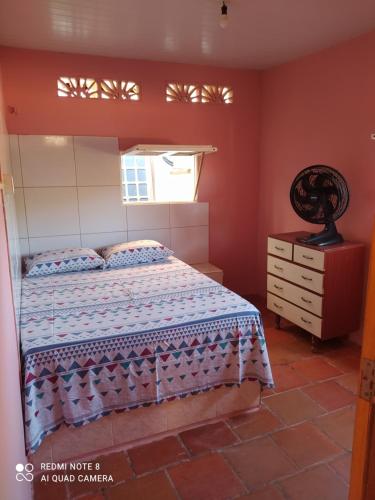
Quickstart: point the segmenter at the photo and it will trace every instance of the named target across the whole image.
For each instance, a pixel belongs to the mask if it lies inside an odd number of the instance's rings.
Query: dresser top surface
[[[305,244],[297,240],[297,238],[302,238],[310,236],[311,232],[302,231],[295,232],[276,234],[270,234],[269,237],[283,241],[295,244],[311,249],[324,252],[333,252],[341,250],[364,247],[365,245],[362,243],[347,241],[340,243],[323,247],[312,245]]]

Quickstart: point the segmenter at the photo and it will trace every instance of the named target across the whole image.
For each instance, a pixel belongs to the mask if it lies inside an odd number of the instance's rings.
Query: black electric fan
[[[349,190],[346,182],[343,176],[335,169],[324,165],[313,165],[304,169],[297,175],[292,184],[290,192],[290,199],[294,210],[301,218],[311,223],[318,224],[325,224],[323,231],[311,235],[305,238],[300,238],[299,241],[308,244],[320,246],[332,245],[343,241],[342,235],[338,233],[335,223],[345,212],[349,203]]]

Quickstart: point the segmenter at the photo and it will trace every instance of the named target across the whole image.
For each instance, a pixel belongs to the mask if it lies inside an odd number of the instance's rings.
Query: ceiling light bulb
[[[228,23],[228,7],[225,2],[224,0],[223,3],[221,7],[221,14],[219,22],[220,27],[224,29],[227,27]]]

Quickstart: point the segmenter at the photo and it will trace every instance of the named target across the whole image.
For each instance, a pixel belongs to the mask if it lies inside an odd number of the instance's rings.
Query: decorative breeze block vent
[[[140,100],[140,89],[139,85],[134,82],[111,80],[105,79],[100,82],[101,98],[106,99],[117,99]]]
[[[169,83],[166,87],[166,102],[204,103],[216,103],[229,104],[233,103],[233,89],[227,86],[211,85],[206,84],[202,85],[198,85],[177,83]]]
[[[57,81],[57,92],[58,96],[63,97],[91,98],[99,98],[98,87],[98,83],[93,79],[89,78],[61,77]]]
[[[225,86],[207,85],[203,85],[201,92],[201,101],[204,103],[209,103],[216,102],[220,103],[229,104],[233,103],[233,89],[229,87]]]
[[[169,83],[166,88],[166,100],[169,102],[191,102],[193,103],[200,102],[200,87],[195,85],[174,83]]]
[[[130,81],[114,80],[109,79],[97,80],[91,78],[75,77],[60,77],[57,81],[57,95],[60,97],[68,97],[96,99],[102,99],[131,100],[136,101],[140,100],[140,86],[134,82]]]

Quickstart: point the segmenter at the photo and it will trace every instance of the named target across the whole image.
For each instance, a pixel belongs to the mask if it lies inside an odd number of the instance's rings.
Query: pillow
[[[156,241],[150,240],[139,240],[126,243],[122,243],[104,248],[101,252],[106,262],[105,267],[107,268],[124,267],[134,265],[150,263],[164,260],[174,253],[174,252]]]
[[[50,274],[77,271],[83,271],[93,269],[104,266],[104,259],[97,254],[94,250],[87,248],[67,248],[65,249],[41,252],[36,254],[31,257],[26,258],[26,277],[49,275]]]

